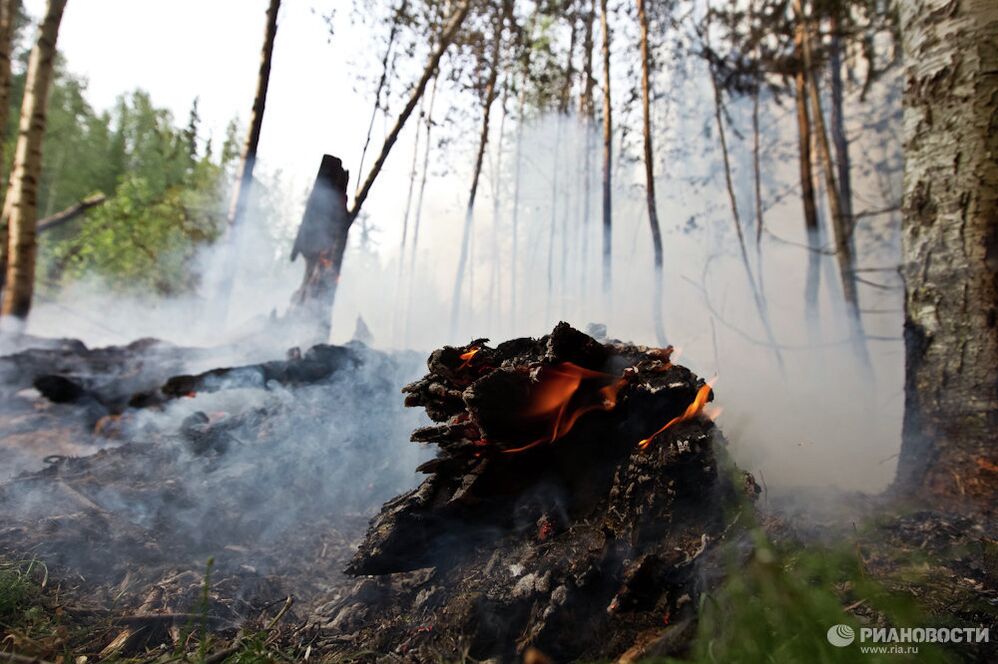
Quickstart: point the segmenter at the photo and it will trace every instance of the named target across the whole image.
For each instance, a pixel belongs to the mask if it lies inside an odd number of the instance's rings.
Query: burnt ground
[[[398,387],[421,373],[418,359],[383,355],[355,345],[335,352],[324,347],[233,373],[198,374],[218,364],[204,351],[169,347],[153,342],[93,351],[67,341],[0,359],[4,395],[0,423],[0,459],[19,463],[0,485],[0,651],[15,662],[87,656],[89,661],[481,661],[473,630],[447,607],[469,608],[482,598],[481,582],[500,583],[489,568],[536,565],[539,576],[521,569],[497,597],[515,599],[519,619],[547,634],[549,651],[574,640],[579,624],[538,620],[550,598],[585,586],[565,587],[580,561],[604,565],[607,528],[621,527],[591,503],[579,522],[534,520],[536,504],[529,505],[530,520],[497,539],[473,542],[470,568],[450,565],[344,573],[371,542],[368,524],[385,501],[404,494],[420,481],[412,472],[430,453],[405,440],[426,419],[402,408]],[[680,562],[696,557],[696,574],[651,582],[661,597],[642,596],[655,565],[635,555],[600,569],[620,576],[590,596],[570,614],[598,615],[620,600],[639,607],[624,614],[611,649],[586,651],[568,659],[635,661],[666,655],[696,661],[758,661],[748,643],[767,629],[779,643],[781,624],[794,618],[867,625],[995,626],[997,613],[998,529],[990,515],[964,515],[865,496],[818,494],[791,502],[762,494],[757,502],[712,511],[699,527],[691,520],[673,543]],[[495,661],[553,661],[504,627],[483,632],[508,641]],[[923,651],[918,661],[994,661],[992,644]],[[854,661],[855,653],[828,650],[823,627],[780,661],[823,647],[823,661]],[[31,385],[42,375],[66,377],[76,387],[55,384],[69,395],[56,404]],[[663,458],[702,429],[690,423],[662,434]],[[764,597],[767,616],[751,602]],[[788,611],[779,616],[780,600],[787,598]]]

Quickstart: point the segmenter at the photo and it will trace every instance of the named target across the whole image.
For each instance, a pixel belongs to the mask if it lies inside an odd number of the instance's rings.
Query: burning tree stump
[[[289,315],[293,321],[303,323],[313,329],[313,341],[324,342],[329,338],[331,312],[352,218],[348,212],[346,191],[350,175],[343,167],[340,159],[330,155],[324,155],[312,190],[307,201],[305,210],[291,254],[292,262],[301,254],[306,262],[302,284],[293,296]]]
[[[620,343],[603,344],[561,322],[550,335],[537,339],[515,339],[491,349],[481,339],[464,348],[446,347],[431,353],[426,377],[405,387],[406,406],[422,406],[435,424],[415,430],[412,440],[437,443],[440,453],[418,469],[429,476],[418,488],[385,504],[346,571],[365,576],[347,598],[329,608],[326,625],[349,650],[393,651],[410,661],[449,660],[466,648],[473,659],[515,660],[530,647],[559,660],[618,657],[641,643],[651,644],[641,653],[674,651],[687,645],[697,602],[699,555],[723,533],[743,492],[756,493],[749,475],[737,479],[723,452],[723,439],[701,410],[712,397],[711,388],[687,369],[670,363],[671,349],[652,349]]]

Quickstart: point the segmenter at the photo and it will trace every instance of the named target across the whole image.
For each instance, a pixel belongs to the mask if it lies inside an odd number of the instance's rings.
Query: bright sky
[[[180,124],[185,121],[192,101],[197,96],[205,134],[221,140],[228,121],[237,116],[246,123],[254,95],[265,21],[267,0],[68,0],[59,36],[59,47],[72,71],[88,80],[88,99],[98,110],[110,107],[118,95],[136,88],[148,90],[156,104],[171,109]],[[260,153],[261,162],[270,171],[279,169],[294,178],[295,191],[308,187],[323,151],[349,157],[359,153],[370,101],[354,92],[357,81],[343,57],[363,57],[373,50],[367,29],[340,30],[332,41],[324,17],[335,10],[344,26],[352,5],[350,0],[286,0],[282,3]],[[29,13],[37,19],[44,9],[44,0],[25,0]]]

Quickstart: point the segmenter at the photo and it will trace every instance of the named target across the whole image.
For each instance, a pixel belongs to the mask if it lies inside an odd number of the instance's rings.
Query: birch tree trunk
[[[610,61],[610,39],[607,0],[600,0],[600,16],[602,40],[603,88],[603,162],[602,185],[602,226],[603,230],[602,253],[602,286],[604,298],[609,301],[612,284],[612,137],[613,130],[612,117],[611,82]]]
[[[994,106],[998,95],[998,6],[991,0],[915,0],[900,4],[906,73],[903,116],[905,164],[903,218],[903,272],[906,284],[905,315],[906,372],[904,425],[896,488],[930,498],[949,497],[978,501],[983,508],[992,508],[998,481],[998,316],[998,119]]]
[[[0,307],[0,316],[16,319],[22,323],[27,319],[32,303],[37,249],[36,234],[38,184],[42,162],[42,146],[46,121],[46,107],[56,54],[56,43],[66,0],[49,0],[44,17],[38,31],[38,37],[29,60],[13,166],[0,223],[9,229],[7,277]]]
[[[6,130],[9,112],[11,83],[11,56],[13,41],[14,23],[19,5],[19,0],[0,0],[0,128]],[[5,221],[0,221],[0,294],[2,292],[6,277],[8,242],[8,229]],[[3,141],[0,141],[0,171],[6,166],[7,160],[4,151]],[[2,203],[4,192],[0,190],[0,203]]]
[[[667,344],[662,311],[664,295],[663,281],[664,277],[664,255],[655,192],[654,169],[654,154],[651,131],[651,111],[650,58],[648,34],[649,28],[645,5],[645,0],[637,0],[637,5],[640,28],[640,43],[642,71],[643,139],[646,182],[646,196],[654,258],[654,278],[652,310],[653,321],[657,343],[664,348]]]

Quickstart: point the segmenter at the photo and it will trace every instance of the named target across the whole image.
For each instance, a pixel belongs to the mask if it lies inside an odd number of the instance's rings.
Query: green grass
[[[694,662],[757,663],[812,662],[816,664],[847,662],[948,662],[957,660],[932,644],[919,643],[917,655],[861,653],[857,642],[841,648],[833,646],[827,641],[826,632],[832,625],[847,624],[858,633],[861,626],[931,626],[938,624],[926,618],[909,598],[891,592],[866,576],[854,550],[821,548],[779,548],[770,543],[759,528],[750,531],[756,548],[747,561],[730,560],[726,579],[719,587],[701,596],[700,622],[692,656]],[[869,624],[844,610],[844,602],[861,602]]]

